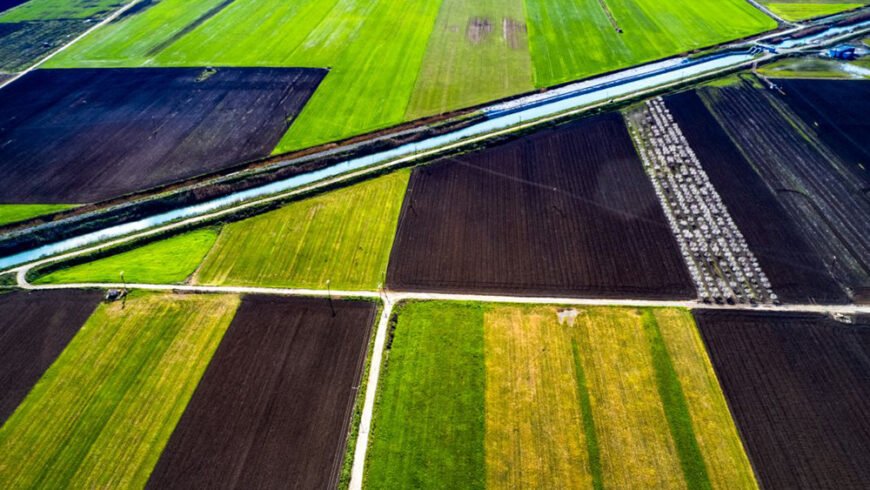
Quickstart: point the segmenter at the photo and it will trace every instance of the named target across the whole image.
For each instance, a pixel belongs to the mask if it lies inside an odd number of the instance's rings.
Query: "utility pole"
[[[330,284],[331,280],[327,279],[326,283],[328,291],[328,298],[331,311],[333,317],[337,316],[336,315],[331,295],[331,289]]]

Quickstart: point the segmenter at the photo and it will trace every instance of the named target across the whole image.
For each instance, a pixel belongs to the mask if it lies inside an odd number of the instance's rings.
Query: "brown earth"
[[[154,470],[148,484],[149,488],[330,488],[336,485],[346,442],[352,408],[357,392],[376,308],[373,303],[357,301],[334,301],[334,317],[327,299],[246,296]]]
[[[696,320],[762,488],[868,488],[870,484],[870,323],[866,317],[853,325],[842,324],[823,315],[761,312],[728,312],[703,310],[695,312]]]
[[[474,17],[469,20],[466,29],[466,37],[470,43],[475,44],[475,45],[484,42],[491,33],[493,29],[492,21],[488,18],[484,17]]]
[[[78,331],[99,303],[101,295],[98,291],[72,291],[16,292],[0,294],[0,427],[5,422]]]
[[[493,148],[414,169],[410,180],[388,270],[387,283],[392,288],[403,290],[547,295],[552,294],[610,297],[687,298],[694,295],[694,288],[656,196],[638,158],[620,115],[608,114],[550,129]]]

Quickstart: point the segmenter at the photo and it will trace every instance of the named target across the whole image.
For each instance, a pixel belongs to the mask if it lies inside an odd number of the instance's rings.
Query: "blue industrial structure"
[[[856,48],[853,46],[847,44],[843,44],[830,48],[828,52],[829,57],[836,59],[851,60],[856,58]]]

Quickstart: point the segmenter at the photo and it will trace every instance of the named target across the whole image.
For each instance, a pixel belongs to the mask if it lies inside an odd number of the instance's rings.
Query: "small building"
[[[835,59],[851,60],[856,58],[856,47],[846,44],[842,44],[831,48],[828,51],[828,56]]]

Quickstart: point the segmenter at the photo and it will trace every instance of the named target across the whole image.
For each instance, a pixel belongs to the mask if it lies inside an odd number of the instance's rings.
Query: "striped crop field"
[[[629,486],[668,488],[757,488],[757,484],[690,312],[679,309],[644,309],[611,307],[571,308],[567,307],[436,303],[409,303],[400,308],[377,405],[365,481],[370,488],[439,488],[460,484],[465,488],[621,488]]]
[[[193,278],[194,283],[209,285],[271,286],[327,289],[327,280],[332,289],[374,290],[383,280],[409,175],[409,170],[402,170],[372,180],[288,204],[283,208],[225,226]]]
[[[171,295],[134,293],[126,301],[100,305],[0,430],[0,488],[57,488],[63,486],[83,488],[139,488],[143,487],[238,307],[239,300],[237,296]]]

